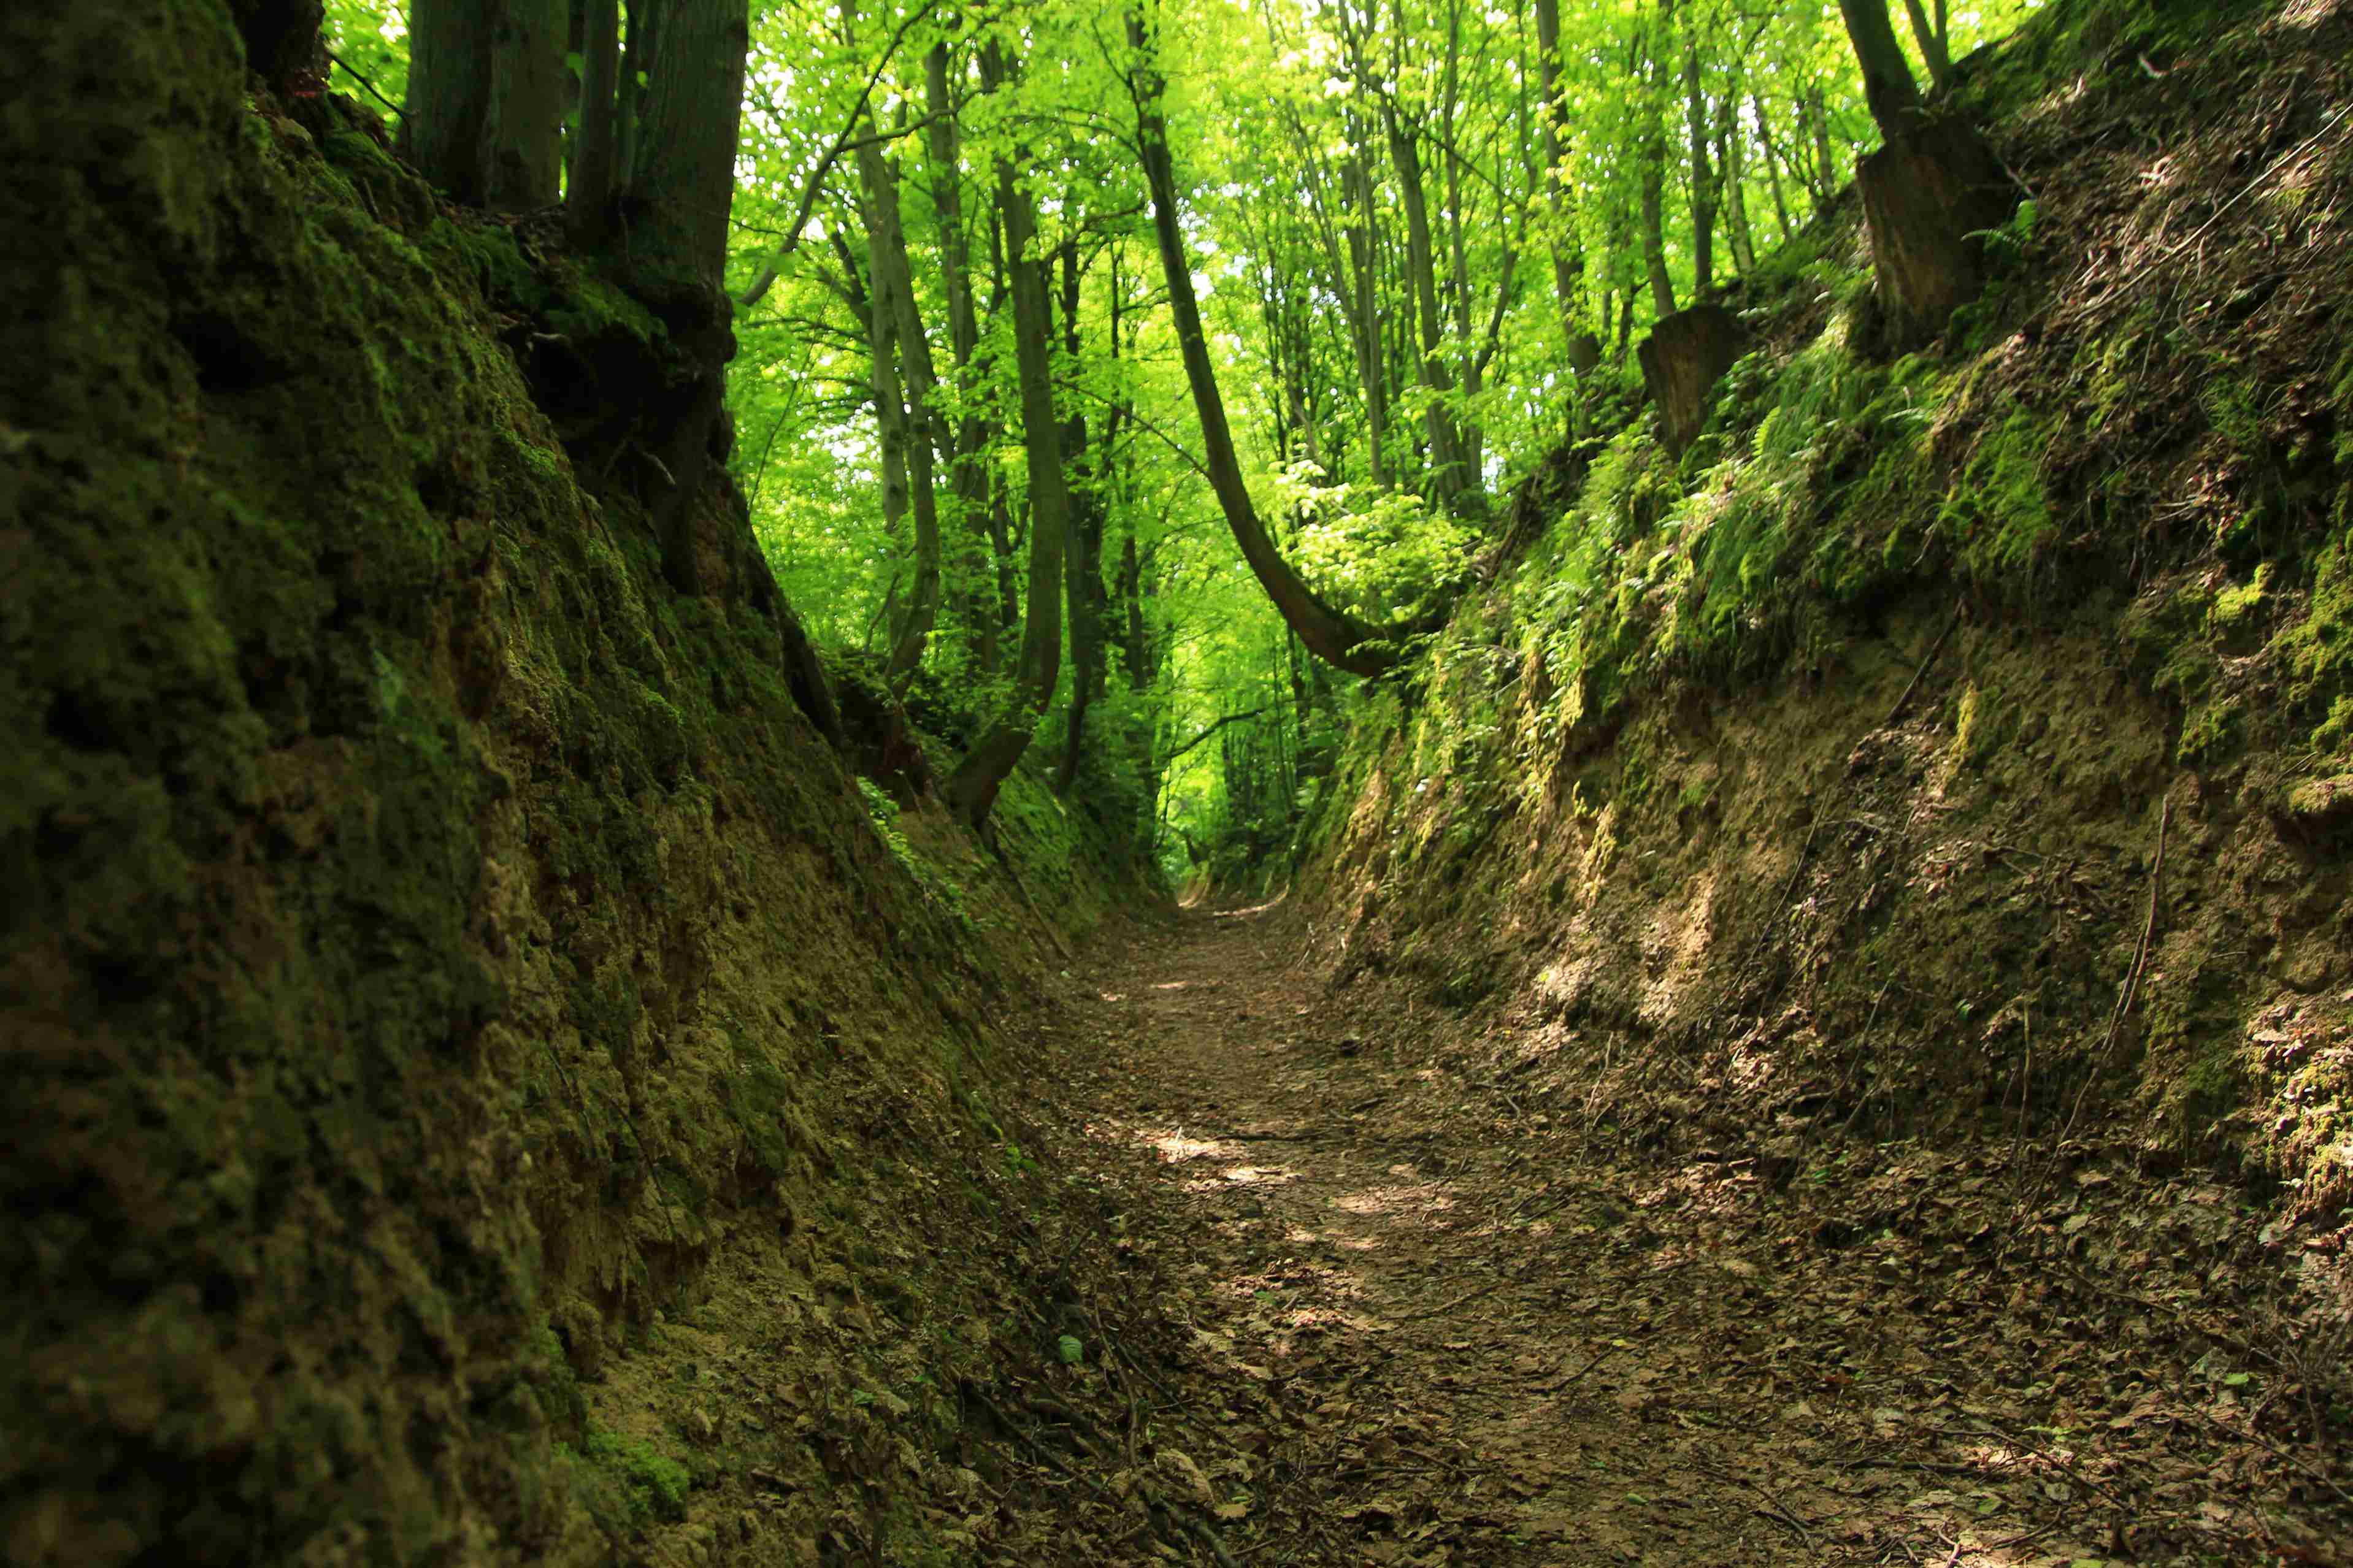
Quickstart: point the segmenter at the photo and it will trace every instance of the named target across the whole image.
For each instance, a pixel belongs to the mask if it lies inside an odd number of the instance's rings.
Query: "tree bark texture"
[[[692,502],[711,468],[712,442],[723,397],[724,365],[733,353],[730,301],[723,284],[749,32],[748,0],[671,0],[657,10],[636,163],[628,185],[628,258],[633,291],[660,317],[692,370],[661,414],[667,437],[661,447],[670,490],[654,503],[667,577],[676,592],[698,594],[701,577],[691,517]]]
[[[528,212],[557,202],[561,192],[563,133],[568,76],[565,60],[567,17],[567,0],[501,0],[483,8],[491,19],[491,93],[484,119],[482,155],[485,204],[495,211]]]
[[[1956,310],[1976,299],[1985,284],[1985,249],[1978,232],[2000,226],[2016,205],[2016,193],[2001,163],[1975,128],[1957,120],[1936,119],[1912,127],[1859,162],[1857,176],[1872,251],[1875,288],[1884,312],[1887,346],[1897,353],[1919,347],[1941,333]]]
[[[317,58],[324,12],[323,0],[232,0],[231,12],[246,50],[248,66],[276,89],[282,89],[292,76],[310,68]]]
[[[425,177],[460,205],[480,206],[485,195],[480,155],[492,85],[488,9],[469,0],[414,0],[409,12],[410,65],[401,136],[402,152]]]

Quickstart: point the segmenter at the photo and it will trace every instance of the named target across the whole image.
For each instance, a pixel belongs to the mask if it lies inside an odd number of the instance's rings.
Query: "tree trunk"
[[[567,222],[575,247],[590,250],[601,248],[609,233],[609,219],[618,178],[619,81],[619,0],[586,0],[584,16],[579,142],[572,168],[572,184],[566,197]]]
[[[748,37],[748,0],[673,0],[659,12],[659,35],[649,74],[638,164],[629,184],[628,251],[632,290],[659,316],[692,369],[664,411],[669,437],[661,444],[670,492],[655,504],[666,578],[681,595],[700,593],[701,576],[691,514],[693,501],[710,468],[724,386],[724,365],[733,353],[730,300],[723,286]]]
[[[1872,246],[1875,285],[1885,312],[1889,347],[1900,351],[1921,345],[1942,331],[1955,310],[1975,299],[1984,286],[1984,247],[1975,233],[2004,223],[2015,205],[2015,195],[2001,163],[1977,129],[1958,120],[1928,118],[1892,26],[1885,0],[1841,0],[1841,7],[1864,77],[1866,98],[1886,144],[1860,162],[1856,172]]]
[[[1582,254],[1568,236],[1560,122],[1558,0],[1535,0],[1542,103],[1539,122],[1545,163],[1543,183],[1555,230],[1550,247],[1557,307],[1573,368],[1582,376],[1591,366],[1577,367],[1579,340],[1588,335],[1581,302]]]
[[[1918,122],[1921,108],[1920,92],[1894,33],[1885,0],[1840,0],[1840,7],[1861,68],[1867,106],[1883,138],[1893,143]]]
[[[1736,268],[1744,273],[1753,273],[1757,268],[1753,232],[1749,220],[1745,187],[1746,171],[1744,146],[1745,136],[1735,109],[1717,123],[1718,153],[1717,164],[1722,173],[1727,238]]]
[[[828,236],[841,265],[853,304],[867,328],[870,351],[870,391],[876,416],[883,531],[896,552],[903,537],[900,529],[909,509],[908,452],[910,426],[897,366],[895,334],[888,308],[878,290],[867,285],[857,258],[840,229],[829,227]],[[904,613],[896,606],[895,599],[888,618],[894,641]],[[894,565],[892,592],[895,596],[897,578]]]
[[[1124,631],[1120,639],[1123,668],[1130,691],[1140,693],[1149,689],[1155,675],[1155,662],[1151,649],[1145,604],[1146,585],[1135,538],[1131,529],[1124,542],[1114,593],[1121,612],[1120,624]]]
[[[1154,209],[1155,232],[1184,363],[1201,426],[1206,466],[1227,521],[1246,561],[1282,616],[1312,653],[1356,675],[1375,676],[1391,669],[1400,661],[1398,652],[1366,647],[1381,635],[1378,629],[1328,605],[1297,576],[1276,547],[1257,513],[1242,475],[1205,340],[1188,261],[1185,257],[1173,165],[1161,104],[1162,87],[1140,10],[1131,10],[1125,24],[1136,59],[1132,79],[1136,101],[1141,160]]]
[[[294,77],[311,70],[318,59],[324,13],[323,0],[231,0],[230,12],[246,51],[248,66],[265,79],[274,90],[283,90]]]
[[[1058,794],[1069,793],[1082,758],[1087,715],[1093,702],[1104,695],[1107,682],[1104,630],[1107,599],[1100,569],[1113,447],[1118,437],[1119,410],[1115,404],[1106,416],[1101,446],[1090,446],[1088,418],[1079,411],[1062,427],[1062,450],[1074,459],[1085,459],[1083,481],[1072,491],[1069,511],[1070,531],[1065,548],[1065,584],[1072,676],[1064,747],[1054,784]],[[1076,238],[1070,238],[1061,247],[1063,347],[1072,364],[1078,363],[1082,347],[1080,327],[1082,281]],[[1112,318],[1113,342],[1116,345],[1117,316]]]
[[[1784,193],[1780,163],[1767,120],[1761,97],[1752,93],[1750,100],[1767,174],[1777,223],[1783,243],[1787,244],[1793,237],[1793,228]]]
[[[1642,118],[1638,137],[1641,237],[1654,318],[1662,319],[1675,312],[1676,303],[1665,257],[1663,199],[1666,162],[1666,144],[1662,92],[1656,81],[1645,85]],[[1654,59],[1648,68],[1653,74],[1664,68]]]
[[[617,120],[615,184],[617,195],[629,187],[638,164],[646,108],[647,80],[653,65],[660,7],[669,0],[627,0],[627,47],[623,57]]]
[[[1347,208],[1355,215],[1347,231],[1354,323],[1353,342],[1366,417],[1370,479],[1377,488],[1387,489],[1390,482],[1386,449],[1388,426],[1388,377],[1378,304],[1373,183],[1358,136],[1361,127],[1353,115],[1350,151],[1342,176]]]
[[[483,165],[486,205],[497,211],[523,212],[552,205],[560,198],[565,103],[568,75],[565,62],[567,0],[501,0],[485,8],[491,18],[491,92],[484,121]]]
[[[1828,206],[1838,192],[1838,174],[1831,148],[1830,121],[1826,102],[1820,88],[1816,86],[1803,104],[1811,112],[1806,117],[1815,156],[1816,176],[1813,182],[1814,200],[1817,213]]]
[[[1064,546],[1070,526],[1070,503],[1051,385],[1051,326],[1044,261],[1032,254],[1036,221],[1030,196],[1018,185],[1011,158],[1000,155],[997,164],[998,199],[1008,254],[1025,454],[1031,510],[1024,632],[1011,700],[975,743],[949,779],[945,793],[952,808],[976,830],[987,819],[1000,788],[1026,752],[1058,681],[1061,647],[1060,596]],[[984,58],[986,75],[1002,79],[994,43]]]
[[[410,62],[401,133],[401,151],[425,178],[461,206],[481,206],[485,195],[481,153],[494,85],[490,38],[494,20],[489,7],[472,0],[413,0],[408,16]]]
[[[937,613],[941,579],[941,552],[934,483],[935,456],[954,444],[940,411],[930,347],[914,292],[899,200],[897,172],[886,158],[870,116],[865,142],[856,153],[861,188],[861,214],[868,237],[877,320],[887,324],[887,337],[894,342],[906,395],[906,449],[915,533],[914,578],[886,666],[885,680],[901,685],[921,664]]]
[[[969,403],[977,377],[978,328],[972,279],[970,249],[964,224],[960,132],[951,85],[953,58],[946,43],[936,43],[925,57],[927,174],[935,218],[940,276],[948,314],[949,340],[961,412],[955,429],[951,472],[953,559],[945,563],[952,605],[965,628],[966,648],[977,668],[994,671],[997,639],[1003,626],[986,583],[994,568],[987,544],[988,479],[983,461],[987,426]]]
[[[1931,21],[1922,0],[1905,0],[1907,16],[1928,72],[1932,90],[1940,92],[1948,85],[1952,72],[1945,0],[1937,0],[1936,17]]]
[[[646,87],[638,164],[632,174],[629,253],[642,271],[716,290],[724,269],[749,28],[746,0],[672,0],[660,10],[658,37]]]
[[[1444,325],[1437,296],[1434,247],[1417,136],[1384,100],[1383,113],[1386,131],[1407,224],[1407,278],[1419,331],[1418,379],[1429,395],[1425,418],[1431,499],[1451,510],[1466,482],[1461,452],[1448,402],[1455,385],[1444,356]]]
[[[1694,237],[1694,300],[1704,299],[1713,289],[1715,230],[1717,209],[1716,171],[1711,166],[1709,118],[1695,42],[1686,42],[1683,69],[1691,169],[1691,211]]]

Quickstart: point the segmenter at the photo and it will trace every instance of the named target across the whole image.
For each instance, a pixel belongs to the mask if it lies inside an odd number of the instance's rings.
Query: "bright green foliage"
[[[1442,610],[1486,545],[1497,496],[1634,381],[1630,353],[1666,289],[1681,304],[1702,272],[1764,293],[1852,276],[1823,255],[1816,220],[1870,130],[1834,6],[1750,14],[1700,2],[1565,7],[1553,105],[1541,100],[1531,0],[1492,10],[1426,4],[1369,8],[1276,0],[1167,0],[1148,8],[1212,350],[1255,499],[1303,574],[1335,605],[1377,621]],[[982,14],[756,5],[731,285],[759,300],[737,315],[734,466],[780,586],[820,643],[887,651],[917,578],[900,462],[877,399],[905,380],[899,349],[876,374],[870,190],[855,144],[879,136],[913,262],[916,310],[940,374],[933,426],[944,595],[925,670],[969,714],[1001,703],[1022,607],[1008,599],[1029,525],[992,167],[1008,153],[1039,206],[1056,310],[1058,403],[1090,542],[1079,567],[1105,636],[1092,672],[1071,658],[1039,738],[1118,763],[1141,816],[1168,823],[1162,853],[1181,867],[1184,843],[1249,841],[1250,857],[1279,850],[1327,768],[1345,689],[1306,666],[1234,558],[1192,454],[1198,438],[1157,280],[1134,155],[1126,41],[1097,9],[1060,1],[1023,11],[1018,34]],[[1792,529],[1821,472],[1884,437],[1872,477],[1891,493],[1912,487],[1926,433],[1906,421],[1929,389],[1887,382],[1825,342],[1771,374],[1782,406],[1761,428],[1720,429],[1683,465],[1687,478],[1739,447],[1738,478],[1680,503],[1680,548],[1614,584],[1610,625],[1672,610],[1674,657],[1704,658],[1787,577]],[[1998,441],[1972,458],[1989,493],[1940,524],[1997,564],[2031,556],[2050,527],[2026,448]],[[392,0],[336,0],[329,20],[338,57],[396,100],[403,79],[402,10]],[[2024,6],[2004,2],[1957,10],[1951,53],[2004,31]],[[1844,541],[1803,570],[1859,585],[1882,567]],[[1598,523],[1634,496],[1600,474],[1581,516]],[[1595,333],[1604,362],[1582,380],[1569,370],[1570,331]],[[979,67],[993,38],[1014,67],[992,88]],[[1662,506],[1666,477],[1642,463],[1641,507]],[[1252,714],[1178,757],[1184,742],[1232,714]],[[974,489],[948,482],[969,437]],[[1710,254],[1695,251],[1700,207],[1714,212]],[[1999,244],[2031,241],[2031,203]],[[1065,735],[1082,684],[1088,698],[1079,740]],[[969,345],[956,324],[960,286],[972,298]],[[1562,161],[1544,166],[1548,123]]]

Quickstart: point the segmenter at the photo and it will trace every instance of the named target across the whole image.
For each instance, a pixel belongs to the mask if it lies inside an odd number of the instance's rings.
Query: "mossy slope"
[[[736,510],[714,503],[701,521],[707,596],[683,603],[662,590],[653,531],[622,489],[594,500],[490,308],[535,293],[543,330],[581,351],[656,330],[585,277],[550,281],[504,234],[459,222],[336,115],[248,89],[228,10],[216,0],[156,0],[131,8],[9,8],[0,28],[0,721],[12,740],[0,760],[0,1085],[12,1121],[0,1181],[14,1223],[0,1241],[0,1554],[23,1564],[689,1561],[727,1546],[746,1562],[881,1549],[908,1531],[955,1414],[935,1393],[1011,1342],[1024,1252],[979,1258],[1012,1206],[1034,1236],[1055,1202],[1006,1147],[1018,1131],[989,1016],[1039,983],[1034,917],[983,868],[968,909],[949,909],[893,855],[791,689],[793,630]],[[1013,795],[1033,879],[1071,858],[1027,783]],[[790,1402],[729,1417],[721,1369]],[[899,1477],[900,1503],[839,1507],[880,1466]],[[1088,868],[1071,921],[1112,901]]]
[[[1962,93],[2035,197],[1995,236],[1996,285],[1928,353],[1874,360],[1866,259],[1852,215],[1837,212],[1742,292],[1763,345],[1725,379],[1707,431],[1678,464],[1638,425],[1600,452],[1579,495],[1515,569],[1459,616],[1407,701],[1383,700],[1359,726],[1301,886],[1332,910],[1335,973],[1399,972],[1491,1027],[1490,1043],[1641,1136],[1721,1147],[1766,1144],[1806,1126],[1895,1133],[1992,1121],[2025,1099],[2049,1127],[2098,1128],[2163,1155],[2221,1154],[2282,1183],[2286,1211],[2324,1226],[2353,1194],[2353,990],[2342,779],[2353,773],[2344,562],[2353,558],[2352,342],[2340,305],[2353,281],[2353,143],[2322,135],[2353,93],[2353,22],[2341,5],[2175,9],[2105,1],[2056,5],[1966,68]]]

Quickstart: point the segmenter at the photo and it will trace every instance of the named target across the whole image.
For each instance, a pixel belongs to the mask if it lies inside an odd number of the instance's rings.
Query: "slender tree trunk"
[[[894,552],[902,547],[902,527],[909,507],[908,454],[910,424],[897,366],[896,338],[888,305],[878,290],[868,286],[863,270],[841,230],[829,229],[829,236],[855,304],[867,327],[870,353],[870,390],[876,417],[883,530]],[[894,564],[888,622],[894,643],[904,613],[897,599],[898,574]]]
[[[936,453],[954,445],[940,412],[930,347],[915,298],[898,195],[898,174],[883,153],[870,117],[867,141],[857,152],[861,190],[861,214],[868,237],[875,300],[874,315],[895,351],[906,395],[906,452],[914,528],[914,574],[902,617],[893,630],[892,647],[886,665],[885,680],[900,685],[920,666],[936,617],[941,581],[941,552],[934,480]]]
[[[1746,173],[1743,129],[1738,123],[1736,100],[1727,100],[1727,114],[1717,123],[1718,166],[1722,173],[1728,239],[1736,268],[1745,273],[1754,273],[1757,264],[1745,186]]]
[[[1885,141],[1895,142],[1918,123],[1922,104],[1918,88],[1894,32],[1885,0],[1840,0],[1840,7],[1862,70],[1867,105]]]
[[[1952,72],[1945,0],[1936,0],[1936,14],[1932,21],[1922,0],[1905,0],[1907,16],[1928,72],[1932,91],[1941,91],[1948,85]]]
[[[1711,162],[1709,115],[1695,42],[1686,40],[1683,68],[1689,148],[1694,276],[1693,294],[1695,300],[1712,292],[1715,224],[1718,198],[1716,172]]]
[[[619,0],[584,0],[581,90],[578,148],[573,163],[571,186],[566,198],[567,221],[575,246],[584,249],[601,249],[608,235],[613,198],[617,185],[619,112]]]
[[[1557,306],[1567,343],[1573,348],[1587,333],[1581,298],[1582,254],[1567,229],[1571,218],[1566,202],[1564,158],[1560,134],[1563,108],[1558,82],[1560,66],[1558,0],[1535,0],[1542,103],[1539,121],[1544,156],[1544,188],[1555,228],[1550,247]]]
[[[1087,717],[1092,703],[1104,695],[1107,681],[1103,631],[1107,601],[1100,568],[1109,483],[1111,447],[1118,437],[1117,405],[1106,416],[1101,447],[1091,446],[1087,415],[1077,411],[1062,428],[1062,451],[1073,458],[1085,458],[1084,478],[1071,495],[1069,536],[1065,547],[1066,599],[1072,671],[1071,690],[1063,750],[1056,778],[1056,792],[1066,795],[1073,784],[1082,758]],[[1080,325],[1082,279],[1075,237],[1061,247],[1063,347],[1073,365],[1079,361],[1082,347]],[[1115,347],[1117,329],[1115,313],[1111,332]]]
[[[1407,225],[1407,277],[1419,332],[1419,380],[1429,395],[1425,418],[1431,499],[1451,510],[1467,481],[1454,420],[1448,405],[1455,383],[1443,352],[1445,329],[1437,292],[1434,246],[1417,134],[1385,102],[1383,117]]]
[[[1058,682],[1061,651],[1060,589],[1071,507],[1051,384],[1051,325],[1045,261],[1032,254],[1036,225],[1031,198],[1018,183],[1011,157],[1000,155],[997,163],[998,198],[1010,270],[1026,463],[1031,510],[1024,632],[1011,700],[974,744],[949,780],[945,792],[953,809],[976,829],[987,821],[1001,786],[1025,752]],[[1004,74],[993,43],[984,57],[984,70],[994,87]]]
[[[1815,156],[1814,202],[1817,213],[1828,206],[1836,195],[1840,182],[1831,138],[1831,124],[1826,102],[1821,88],[1814,86],[1801,104],[1809,112],[1806,117]]]
[[[1146,615],[1146,584],[1135,539],[1132,529],[1123,542],[1120,567],[1115,581],[1115,595],[1125,632],[1121,640],[1123,667],[1130,691],[1140,693],[1149,689],[1155,674]]]
[[[1366,415],[1369,476],[1376,486],[1386,489],[1391,482],[1387,458],[1388,422],[1388,374],[1381,330],[1383,316],[1377,306],[1377,236],[1373,184],[1361,140],[1361,125],[1352,114],[1350,151],[1343,174],[1346,205],[1353,216],[1347,231],[1357,368]]]
[[[617,145],[617,189],[626,190],[634,177],[641,147],[650,73],[654,67],[660,13],[670,0],[627,0],[627,47],[623,58]]]
[[[1646,136],[1637,153],[1641,159],[1641,216],[1644,261],[1654,316],[1661,319],[1674,312],[1677,303],[1666,262],[1663,217],[1663,190],[1665,175],[1665,148],[1662,135]]]
[[[1793,228],[1784,193],[1780,163],[1767,119],[1761,96],[1751,93],[1751,106],[1757,123],[1759,141],[1765,161],[1777,223],[1783,244],[1787,244],[1793,237]]]
[[[1376,676],[1396,667],[1398,654],[1365,646],[1379,636],[1378,630],[1327,604],[1299,577],[1278,551],[1257,513],[1240,469],[1206,342],[1183,242],[1171,152],[1161,106],[1162,87],[1141,10],[1130,10],[1126,25],[1135,60],[1132,80],[1135,91],[1141,160],[1154,209],[1155,232],[1182,355],[1199,419],[1207,468],[1230,531],[1250,566],[1284,619],[1315,655],[1358,675]]]
[[[955,430],[951,475],[953,559],[945,563],[954,607],[965,629],[967,649],[976,668],[991,672],[1002,627],[987,585],[993,565],[987,543],[988,479],[982,458],[987,439],[987,424],[970,405],[976,382],[978,331],[969,246],[964,223],[960,133],[950,78],[954,58],[947,43],[936,43],[926,55],[927,169],[935,220],[941,283],[945,298],[960,414]]]

